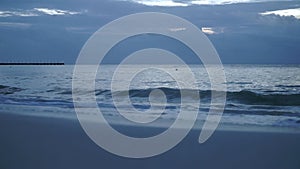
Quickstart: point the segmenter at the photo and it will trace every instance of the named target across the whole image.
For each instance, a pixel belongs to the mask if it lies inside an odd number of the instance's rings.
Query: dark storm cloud
[[[138,12],[163,12],[177,15],[186,19],[205,31],[219,52],[221,59],[224,63],[300,63],[299,55],[300,51],[297,44],[300,44],[300,20],[292,16],[283,16],[272,14],[264,15],[260,14],[268,11],[285,10],[283,9],[299,8],[300,3],[296,1],[231,4],[225,5],[196,5],[167,7],[159,6],[148,6],[141,3],[136,3],[123,1],[107,0],[100,1],[94,0],[86,1],[82,0],[50,1],[41,1],[29,0],[16,3],[17,2],[6,0],[0,2],[0,61],[24,61],[28,60],[33,61],[64,61],[67,63],[74,63],[82,46],[89,37],[98,29],[109,22],[122,16]],[[187,49],[177,50],[179,47],[177,42],[168,41],[165,39],[160,41],[168,45],[160,44],[155,41],[156,37],[147,41],[148,44],[139,45],[146,42],[144,37],[132,39],[132,43],[120,47],[123,54],[143,47],[164,46],[172,51],[172,45],[176,54],[189,58]],[[113,59],[113,57],[107,59],[107,63],[113,63],[120,59],[118,56],[113,56],[118,58]],[[195,61],[191,57],[190,64]]]

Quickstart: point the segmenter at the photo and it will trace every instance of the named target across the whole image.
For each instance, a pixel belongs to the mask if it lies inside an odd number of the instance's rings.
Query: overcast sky
[[[0,0],[0,62],[39,61],[63,61],[68,64],[73,64],[86,40],[97,30],[102,26],[122,16],[139,12],[161,12],[173,14],[186,19],[194,24],[205,33],[215,46],[223,63],[243,63],[250,64],[254,63],[267,64],[300,64],[300,1],[240,0],[189,0],[185,1],[159,0],[51,0],[47,1],[35,0]],[[105,63],[118,63],[122,58],[139,49],[154,47],[160,47],[169,50],[186,59],[190,63],[196,63],[191,52],[179,43],[165,37],[138,36],[116,46],[106,57]]]

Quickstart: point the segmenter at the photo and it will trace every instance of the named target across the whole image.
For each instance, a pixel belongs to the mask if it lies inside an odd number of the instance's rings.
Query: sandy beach
[[[195,129],[191,131],[187,137],[179,144],[169,151],[161,155],[150,158],[142,159],[131,159],[116,156],[107,152],[99,147],[85,134],[78,121],[74,120],[44,117],[26,116],[0,113],[0,127],[1,139],[0,143],[1,157],[0,168],[7,169],[28,169],[32,168],[51,169],[55,168],[60,169],[66,168],[79,169],[90,168],[88,169],[99,168],[111,169],[120,168],[155,168],[159,169],[172,168],[180,169],[185,168],[224,168],[263,169],[267,168],[278,169],[286,168],[291,169],[300,169],[300,163],[299,157],[300,149],[300,135],[295,133],[242,131],[218,130],[205,144],[199,144],[197,141],[199,130]],[[120,128],[133,133],[141,133],[154,132],[160,128],[145,128],[125,126],[119,126]]]

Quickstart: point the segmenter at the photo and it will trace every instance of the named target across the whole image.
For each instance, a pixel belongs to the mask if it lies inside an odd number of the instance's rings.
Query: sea
[[[226,92],[226,101],[220,124],[221,125],[263,128],[273,128],[276,130],[284,129],[296,131],[300,130],[300,65],[223,65],[226,78],[226,91],[216,91],[219,92]],[[148,97],[152,91],[157,89],[164,93],[166,101],[163,111],[157,120],[170,125],[178,116],[181,106],[181,94],[182,90],[188,90],[194,92],[198,92],[200,96],[197,120],[199,123],[205,121],[211,106],[211,87],[210,80],[204,67],[200,65],[188,65],[192,71],[196,80],[189,89],[183,89],[178,86],[178,82],[169,75],[155,68],[155,65],[138,65],[146,69],[137,74],[132,78],[119,79],[113,82],[122,86],[130,83],[128,91],[113,91],[111,87],[117,66],[119,65],[100,65],[94,81],[96,90],[92,91],[85,90],[85,85],[91,82],[87,82],[83,79],[78,79],[81,80],[83,93],[94,92],[98,106],[105,118],[114,123],[120,123],[129,124],[134,123],[125,118],[119,113],[114,101],[112,95],[116,94],[121,98],[127,94],[131,102],[121,102],[121,107],[128,115],[143,114],[155,114],[155,109],[151,109],[153,112],[146,111],[152,107]],[[13,66],[0,66],[0,113],[30,116],[39,116],[55,118],[63,118],[77,120],[74,105],[72,86],[74,65],[67,65]],[[183,70],[182,65],[164,65],[168,70],[179,72]],[[127,73],[131,71],[132,66],[128,65],[127,70],[122,72],[125,78]],[[84,106],[88,107],[94,104],[87,102]],[[136,109],[134,112],[129,109],[132,105]],[[86,73],[89,74],[91,70],[87,68]],[[184,71],[181,76],[185,76]],[[157,109],[161,110],[159,105]],[[151,125],[158,125],[154,123]],[[192,97],[190,99],[196,99]]]

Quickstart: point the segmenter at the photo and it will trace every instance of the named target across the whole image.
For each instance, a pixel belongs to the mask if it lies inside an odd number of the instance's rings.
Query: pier
[[[0,65],[64,65],[64,62],[9,62],[1,63],[0,61]]]

